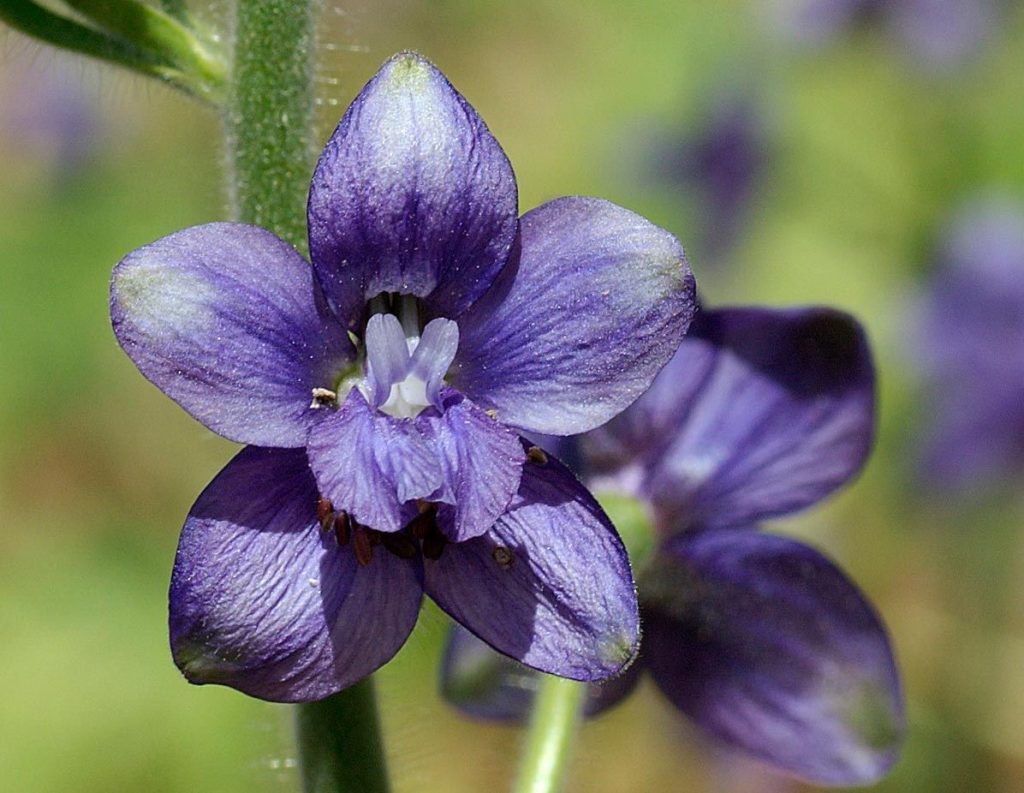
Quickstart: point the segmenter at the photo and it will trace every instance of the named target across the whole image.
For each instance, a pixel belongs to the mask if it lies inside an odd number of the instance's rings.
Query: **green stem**
[[[378,738],[379,730],[372,680],[367,679],[325,700],[298,706],[296,719],[302,780],[304,793],[386,793],[389,789],[385,765]]]
[[[305,206],[314,153],[312,130],[313,107],[312,88],[313,17],[310,0],[237,0],[232,91],[226,116],[230,163],[232,168],[231,197],[234,213],[239,219],[269,229],[302,250],[306,247]]]
[[[586,684],[542,674],[526,739],[526,744],[513,793],[555,793],[563,788],[568,768],[573,742],[582,714],[582,704],[586,689]]]
[[[305,203],[313,164],[313,16],[310,0],[236,0],[233,76],[225,121],[231,169],[229,176],[234,218],[269,229],[304,251],[306,241]],[[305,793],[387,793],[389,788],[372,681],[368,679],[324,700],[296,706],[298,752]]]

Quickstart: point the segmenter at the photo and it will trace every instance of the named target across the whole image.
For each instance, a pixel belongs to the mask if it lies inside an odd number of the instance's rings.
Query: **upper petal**
[[[333,412],[324,412],[310,433],[307,445],[310,464],[321,492],[337,509],[346,511],[362,525],[384,532],[398,532],[416,512],[403,507],[411,502],[431,496],[441,488],[443,481],[441,464],[431,440],[417,423],[407,419],[397,419],[372,409],[357,387],[353,388],[340,408]]]
[[[562,197],[525,214],[521,222],[521,256],[512,260],[490,294],[459,321],[460,347],[452,370],[453,384],[480,405],[496,409],[500,420],[529,432],[565,435],[586,431],[607,421],[639,396],[679,346],[694,311],[694,282],[679,243],[668,233],[629,211],[600,199]]]
[[[264,229],[235,223],[215,223],[182,230],[129,253],[114,270],[110,299],[111,318],[118,341],[146,377],[210,429],[234,441],[281,447],[303,446],[310,416],[312,388],[331,388],[353,354],[342,327],[330,316],[316,287],[310,266],[292,247]]]
[[[552,457],[525,465],[520,486],[506,513],[483,536],[447,546],[438,560],[425,560],[425,590],[447,613],[497,650],[539,670],[587,682],[619,674],[635,656],[639,637],[639,621],[634,587],[624,546],[596,501],[562,464]]]
[[[904,731],[903,701],[892,651],[882,622],[862,594],[837,567],[818,552],[795,541],[747,530],[725,530],[675,538],[641,582],[645,626],[644,657],[657,684],[675,705],[724,742],[799,777],[821,784],[865,784],[882,776],[897,758]]]
[[[666,380],[691,361],[703,375],[699,388],[681,387],[670,446],[652,465],[644,488],[664,527],[678,532],[695,526],[720,527],[744,525],[766,517],[785,514],[815,503],[853,477],[863,464],[872,444],[874,427],[874,371],[864,331],[851,316],[825,307],[783,310],[742,308],[703,312],[665,375]],[[707,364],[709,350],[714,358]]]
[[[174,659],[190,682],[225,684],[262,699],[291,702],[316,700],[328,696],[373,672],[397,653],[416,621],[422,594],[420,563],[379,552],[366,567],[358,565],[351,547],[338,547],[332,532],[322,532],[316,517],[317,490],[302,451],[247,448],[226,466],[195,503],[182,531],[170,591],[170,631]]]
[[[312,179],[308,207],[309,237],[313,263],[333,306],[352,329],[359,323],[365,300],[383,291],[421,296],[435,315],[456,317],[485,292],[506,261],[516,235],[517,188],[509,160],[476,112],[431,63],[415,53],[403,52],[389,59],[355,99],[324,149]]]

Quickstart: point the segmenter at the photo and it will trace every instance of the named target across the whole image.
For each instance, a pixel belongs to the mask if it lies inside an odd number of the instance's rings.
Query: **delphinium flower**
[[[320,699],[368,675],[394,655],[414,627],[424,591],[451,616],[491,645],[534,668],[585,681],[618,673],[635,654],[639,626],[635,590],[623,546],[606,516],[585,488],[558,460],[521,438],[520,432],[577,433],[604,423],[641,395],[678,345],[693,315],[694,284],[681,248],[672,236],[625,209],[592,197],[555,199],[517,219],[517,186],[509,161],[478,115],[437,69],[419,55],[403,52],[388,61],[355,99],[325,147],[312,178],[308,204],[310,262],[267,230],[235,223],[215,223],[182,230],[130,253],[114,270],[110,309],[118,340],[143,374],[211,430],[247,446],[221,471],[194,504],[182,532],[170,589],[170,630],[174,659],[191,682],[226,684],[271,701]]]
[[[956,215],[938,256],[937,269],[923,302],[915,358],[924,362],[927,390],[925,395],[926,417],[922,470],[926,481],[939,492],[961,491],[1007,478],[1024,469],[1024,203],[1005,198],[970,202]]]
[[[594,490],[630,493],[647,507],[658,542],[637,574],[643,623],[640,657],[622,676],[590,690],[585,709],[591,716],[622,700],[645,670],[668,700],[726,748],[754,757],[798,778],[825,784],[860,784],[879,778],[896,759],[903,728],[903,707],[896,665],[883,624],[865,597],[834,563],[804,542],[757,531],[760,521],[810,507],[850,479],[862,467],[873,440],[875,374],[861,327],[848,315],[825,308],[780,309],[730,308],[699,313],[683,345],[643,398],[607,425],[579,438],[549,441],[551,450],[573,443],[577,452],[564,451]],[[443,689],[448,699],[471,715],[485,718],[520,719],[533,693],[531,672],[499,659],[466,634],[456,630],[445,657]]]
[[[946,68],[960,63],[978,51],[986,38],[992,34],[998,17],[999,7],[997,0],[788,0],[781,5],[784,23],[792,35],[810,43],[829,41],[856,26],[880,24],[925,67]]]

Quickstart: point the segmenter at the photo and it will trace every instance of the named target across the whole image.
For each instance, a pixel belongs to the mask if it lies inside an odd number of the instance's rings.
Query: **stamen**
[[[373,547],[370,536],[366,528],[357,525],[352,532],[353,549],[358,563],[365,568],[372,560],[373,552]]]
[[[409,522],[406,527],[416,539],[423,540],[429,535],[436,530],[436,516],[437,508],[435,504],[426,504],[426,508],[421,507],[421,511],[419,515]]]
[[[333,505],[327,498],[319,497],[317,504],[317,519],[323,531],[327,531],[331,526],[334,518]]]
[[[433,531],[423,538],[422,543],[422,551],[424,558],[432,560],[437,560],[441,558],[444,549],[448,541],[444,534],[434,524]]]
[[[493,408],[485,410],[485,414],[492,419],[496,420],[498,416],[498,410]]]
[[[315,409],[319,409],[331,407],[335,407],[337,403],[337,393],[329,389],[320,387],[312,388],[312,400],[310,404],[310,408]]]
[[[411,559],[415,557],[417,553],[417,547],[413,539],[403,532],[397,533],[384,533],[381,535],[384,548],[396,556],[403,559]]]
[[[506,570],[511,568],[515,560],[514,555],[511,550],[503,546],[496,546],[492,551],[492,557],[499,567]]]
[[[527,459],[531,462],[538,465],[545,465],[548,461],[548,455],[538,446],[531,446],[527,451]]]
[[[344,511],[339,511],[335,519],[333,524],[336,540],[340,546],[344,546],[349,542],[350,536],[350,522],[348,514]]]

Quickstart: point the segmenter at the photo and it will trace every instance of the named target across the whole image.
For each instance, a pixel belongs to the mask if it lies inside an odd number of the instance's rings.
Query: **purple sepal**
[[[661,425],[660,415],[674,415],[680,426],[671,443],[651,465],[643,490],[654,506],[663,529],[719,528],[744,525],[811,506],[851,479],[863,465],[872,444],[874,431],[874,369],[863,330],[850,315],[826,308],[774,309],[737,308],[703,312],[662,376],[670,383],[678,375],[678,397],[662,383],[634,408],[632,430],[650,414],[652,428]],[[693,389],[694,372],[704,374],[699,388]],[[640,448],[657,440],[639,441]],[[708,364],[709,350],[715,358]]]
[[[904,731],[903,699],[891,647],[880,619],[854,584],[831,562],[815,550],[794,541],[745,529],[676,537],[662,552],[642,582],[644,623],[644,659],[658,686],[678,708],[722,741],[798,777],[821,784],[865,784],[881,777],[897,758]]]
[[[525,454],[518,436],[453,389],[446,389],[443,395],[443,413],[438,417],[423,416],[442,468],[444,483],[435,500],[441,502],[437,515],[438,526],[450,541],[459,542],[484,534],[505,511],[519,487]]]
[[[312,180],[308,205],[309,240],[313,264],[333,307],[351,330],[357,327],[367,299],[386,291],[422,297],[434,316],[456,317],[486,291],[507,260],[516,236],[517,186],[508,159],[477,113],[434,66],[416,53],[402,52],[387,61],[350,106],[321,155]]]
[[[469,716],[484,720],[525,724],[529,716],[541,674],[501,654],[460,626],[453,625],[441,667],[441,694],[447,702]],[[640,678],[642,663],[638,660],[629,666],[622,674],[599,683],[588,684],[583,708],[586,718],[595,717],[622,701],[634,689]]]
[[[497,650],[539,670],[582,681],[601,680],[618,674],[635,656],[640,635],[636,597],[625,549],[608,519],[591,495],[560,462],[549,456],[542,461],[531,460],[525,464],[519,489],[505,514],[482,536],[446,547],[438,560],[425,560],[425,589],[443,610]]]
[[[418,560],[405,560],[389,553],[377,553],[369,565],[359,566],[351,547],[339,547],[332,532],[323,532],[317,520],[317,491],[303,451],[246,447],[220,472],[194,504],[181,535],[170,591],[170,635],[175,662],[191,682],[224,684],[261,699],[288,703],[321,699],[367,676],[390,659],[403,644],[417,619],[422,593],[422,572]]]
[[[329,315],[308,263],[289,245],[264,229],[235,223],[214,223],[182,230],[129,253],[115,268],[109,296],[113,329],[122,347],[148,379],[214,432],[241,443],[291,448],[304,446],[311,415],[310,405],[313,388],[333,389],[337,378],[354,356],[352,346],[335,319]]]
[[[521,221],[521,254],[510,262],[490,293],[476,304],[459,323],[461,338],[452,373],[452,384],[479,405],[497,410],[499,420],[528,432],[568,435],[586,431],[606,422],[644,392],[681,342],[694,312],[694,281],[677,239],[630,211],[600,199],[571,197],[554,200],[526,214]]]
[[[431,440],[425,433],[420,420],[398,419],[372,409],[358,388],[353,388],[339,410],[321,412],[322,418],[310,432],[307,447],[310,465],[321,493],[339,510],[344,510],[362,525],[384,532],[399,532],[416,513],[413,501],[430,497],[439,491],[443,483],[441,463]]]

